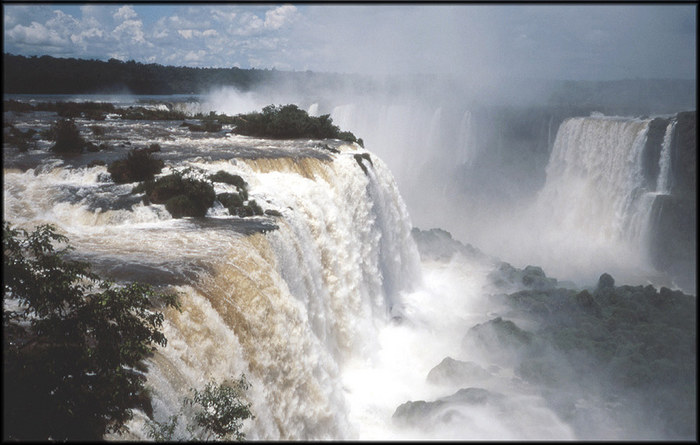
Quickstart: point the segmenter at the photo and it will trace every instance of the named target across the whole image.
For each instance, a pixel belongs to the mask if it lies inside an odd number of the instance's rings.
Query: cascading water
[[[157,141],[166,164],[164,174],[190,166],[193,176],[206,177],[221,170],[245,179],[250,197],[277,216],[234,218],[218,203],[202,218],[173,219],[162,205],[142,205],[140,195],[130,193],[134,184],[116,185],[103,166],[87,166],[88,160],[58,160],[40,149],[17,155],[16,165],[6,165],[4,191],[5,219],[25,227],[51,222],[69,237],[77,255],[91,261],[100,272],[120,281],[142,280],[166,287],[181,294],[182,312],[167,310],[164,331],[169,343],[148,360],[147,378],[155,420],[164,421],[178,410],[189,389],[246,376],[252,386],[247,394],[255,419],[245,421],[244,430],[248,439],[376,439],[569,440],[579,438],[621,438],[656,437],[655,425],[631,421],[613,405],[603,405],[605,388],[582,383],[580,393],[568,382],[550,392],[537,389],[503,348],[485,349],[463,341],[474,326],[514,314],[499,302],[504,291],[491,279],[500,262],[462,247],[419,258],[411,232],[411,222],[398,187],[383,158],[359,147],[332,140],[277,141],[224,134],[193,134],[173,122],[127,122],[108,119],[100,123],[108,137],[143,148]],[[491,222],[507,246],[498,253],[525,246],[523,263],[542,265],[549,275],[570,279],[566,271],[580,275],[592,257],[598,262],[586,285],[610,269],[605,257],[589,253],[588,248],[606,249],[623,264],[633,266],[643,232],[646,197],[667,189],[673,122],[667,127],[659,160],[658,190],[646,191],[640,166],[649,120],[591,117],[566,120],[557,134],[546,183],[531,214]],[[422,144],[454,143],[438,171],[457,160],[468,164],[475,154],[476,115],[462,109],[457,114],[436,108],[428,110],[393,105],[365,115],[354,105],[333,108],[334,121],[367,125],[367,133],[346,125],[375,146],[386,140],[394,161],[414,165],[433,156]],[[429,376],[449,361],[468,365],[473,373],[459,381],[432,381]],[[128,434],[107,439],[146,439],[146,414],[137,409]],[[412,401],[420,418],[405,425],[395,413]],[[232,185],[214,183],[216,193],[235,192]],[[537,330],[530,320],[513,318],[524,330]],[[122,156],[126,150],[82,156]],[[189,437],[183,421],[174,437]],[[444,210],[445,216],[462,225],[465,221]],[[323,113],[317,102],[308,108],[314,114]],[[584,262],[583,268],[572,267],[572,259]],[[545,250],[549,264],[536,255]],[[92,122],[77,120],[84,130]],[[564,252],[564,259],[558,258],[554,248]]]
[[[650,120],[619,119],[605,117],[569,118],[560,126],[547,169],[547,181],[538,198],[537,205],[548,214],[554,224],[571,233],[583,233],[592,240],[604,242],[613,242],[625,240],[639,241],[641,220],[646,208],[638,202],[644,191],[644,180],[641,168],[641,157]]]
[[[676,125],[676,119],[671,119],[666,129],[664,136],[659,159],[659,175],[658,175],[656,192],[660,194],[668,194],[672,185],[672,179],[670,175],[671,155],[671,146],[673,139],[673,135]]]
[[[392,319],[402,317],[402,294],[420,283],[419,258],[410,234],[411,224],[391,174],[379,157],[355,158],[363,150],[347,146],[332,156],[319,151],[317,157],[299,155],[294,147],[278,149],[274,158],[216,159],[210,155],[214,140],[194,141],[188,161],[172,161],[174,167],[190,166],[203,175],[222,170],[245,177],[252,198],[280,212],[276,230],[245,235],[225,225],[231,219],[215,207],[208,213],[214,227],[201,227],[202,222],[172,219],[162,206],[133,203],[118,211],[97,207],[96,195],[101,193],[108,206],[129,193],[132,185],[113,185],[103,166],[74,168],[64,165],[20,171],[6,170],[5,202],[6,219],[21,224],[54,223],[69,236],[79,255],[97,259],[98,268],[114,271],[148,269],[174,286],[183,299],[183,312],[168,311],[165,331],[169,344],[149,360],[148,384],[151,388],[155,418],[160,421],[177,412],[189,388],[198,388],[211,379],[222,381],[245,373],[253,387],[249,395],[256,418],[248,427],[249,439],[331,439],[356,437],[356,429],[348,420],[340,374],[343,362],[357,355],[365,355],[373,349],[378,330]],[[144,437],[143,415],[129,425],[135,437]],[[217,184],[218,192],[227,191],[225,184]]]

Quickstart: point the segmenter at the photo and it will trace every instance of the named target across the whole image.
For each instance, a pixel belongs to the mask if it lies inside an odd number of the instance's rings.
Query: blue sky
[[[125,60],[181,66],[206,67],[276,68],[283,70],[368,73],[453,73],[478,79],[509,77],[603,80],[627,78],[696,78],[696,48],[697,6],[693,4],[509,4],[331,4],[194,4],[137,4],[94,3],[78,4],[3,4],[4,32],[4,51],[14,54]]]

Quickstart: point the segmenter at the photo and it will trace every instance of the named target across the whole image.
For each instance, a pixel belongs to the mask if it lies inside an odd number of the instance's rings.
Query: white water
[[[649,261],[647,241],[650,211],[657,191],[646,188],[642,170],[642,157],[650,119],[642,119],[593,116],[568,119],[562,123],[557,133],[546,172],[546,182],[534,200],[515,209],[500,220],[492,220],[480,233],[479,247],[487,252],[494,253],[520,267],[530,264],[540,265],[550,275],[562,280],[570,280],[582,285],[593,285],[604,271],[610,273],[622,282],[646,282],[651,277],[658,276]]]
[[[647,210],[637,202],[644,190],[641,158],[645,143],[649,120],[620,119],[601,117],[570,118],[561,124],[547,168],[547,178],[546,183],[537,200],[538,211],[548,214],[552,225],[572,234],[579,234],[595,242],[620,242],[628,240],[637,244],[641,235],[642,214]]]
[[[25,172],[5,169],[5,219],[28,228],[41,223],[52,223],[68,236],[78,255],[89,258],[104,272],[112,272],[127,279],[154,274],[174,282],[170,288],[181,295],[183,311],[167,310],[164,331],[169,343],[148,360],[147,384],[151,389],[155,420],[163,421],[178,411],[189,388],[201,388],[206,382],[233,379],[245,373],[252,386],[248,394],[256,418],[243,426],[248,439],[276,439],[545,438],[573,438],[572,431],[545,407],[542,399],[513,382],[513,371],[503,368],[482,386],[508,395],[512,411],[506,420],[492,407],[461,407],[463,419],[430,429],[397,427],[391,418],[398,405],[411,400],[431,400],[452,394],[460,388],[426,383],[427,373],[447,356],[479,362],[487,368],[492,359],[464,349],[460,339],[470,327],[493,317],[484,299],[491,264],[458,258],[449,263],[421,263],[410,233],[411,221],[394,179],[382,159],[371,153],[371,161],[361,160],[368,173],[363,173],[353,154],[369,153],[356,146],[345,146],[328,160],[302,157],[294,144],[278,148],[289,155],[274,159],[208,159],[211,154],[230,146],[266,146],[270,142],[249,138],[197,139],[159,140],[167,154],[171,143],[190,153],[186,160],[169,160],[164,175],[174,167],[191,166],[200,177],[221,170],[244,177],[252,199],[282,214],[274,231],[245,235],[227,227],[225,221],[234,221],[220,208],[210,210],[209,219],[220,222],[209,227],[191,219],[172,219],[162,206],[137,203],[116,211],[95,205],[97,197],[113,203],[117,196],[128,196],[133,184],[113,185],[103,166],[74,168],[53,160]],[[145,415],[138,410],[126,436],[108,436],[112,439],[145,439]],[[187,437],[183,422],[175,437]],[[228,191],[227,185],[217,184],[217,192]]]
[[[668,194],[672,185],[672,179],[670,176],[671,152],[671,146],[673,139],[673,135],[677,121],[673,118],[668,125],[665,132],[659,159],[659,171],[656,191],[660,194]]]
[[[203,226],[192,220],[172,220],[163,207],[136,204],[125,210],[96,210],[89,201],[96,196],[128,195],[132,185],[113,186],[104,167],[72,168],[56,161],[26,172],[5,171],[4,201],[7,220],[27,226],[50,221],[68,235],[80,254],[99,260],[105,270],[149,268],[181,278],[173,287],[182,294],[183,312],[168,311],[165,333],[170,342],[149,361],[148,385],[152,388],[155,418],[162,421],[177,411],[189,388],[246,375],[253,386],[248,394],[256,418],[243,427],[249,439],[358,439],[575,440],[573,429],[553,413],[533,389],[515,377],[513,370],[488,353],[463,347],[462,339],[469,328],[499,315],[488,295],[493,292],[486,277],[494,265],[457,256],[448,262],[419,261],[410,233],[411,221],[391,171],[372,150],[365,174],[352,155],[367,151],[347,145],[329,161],[301,156],[298,143],[280,143],[243,137],[193,138],[184,133],[155,140],[167,151],[188,153],[187,160],[169,161],[169,167],[192,166],[207,174],[221,170],[240,175],[248,182],[251,198],[283,214],[273,232],[244,235],[222,225]],[[524,246],[522,260],[543,266],[549,275],[566,279],[577,259],[582,262],[576,274],[592,271],[592,281],[616,260],[628,267],[636,257],[645,208],[638,167],[649,121],[594,118],[567,121],[558,132],[546,185],[530,218],[504,221],[504,253]],[[428,372],[446,357],[477,363],[489,372],[489,378],[468,383],[506,396],[503,405],[459,406],[449,421],[436,419],[432,428],[406,428],[391,420],[398,405],[411,400],[432,400],[453,394],[461,387],[427,383]],[[378,131],[381,125],[404,128],[408,133],[397,137],[408,149],[402,157],[395,140],[390,147],[407,172],[429,164],[431,155],[420,150],[440,142],[441,108],[422,113],[408,107],[385,107],[385,120],[371,123],[378,133],[356,133],[374,144],[391,135]],[[456,145],[450,147],[461,161],[469,163],[474,132],[469,111],[463,112]],[[241,148],[277,149],[288,154],[276,159],[215,159],[214,153]],[[334,121],[358,119],[362,114],[351,106],[334,108]],[[126,438],[144,439],[144,415],[139,411]],[[221,208],[210,210],[209,219],[224,223],[232,219]],[[597,431],[608,429],[604,419],[597,419]],[[217,185],[217,192],[230,191],[223,185]],[[608,437],[617,437],[613,427]]]

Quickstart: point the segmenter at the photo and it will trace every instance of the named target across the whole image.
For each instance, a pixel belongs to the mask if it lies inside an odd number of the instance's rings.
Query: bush
[[[236,186],[239,190],[246,190],[247,184],[242,177],[228,173],[220,169],[218,172],[208,177],[213,182],[225,183]]]
[[[13,228],[5,221],[3,228],[4,334],[3,365],[4,385],[3,440],[100,440],[107,431],[125,431],[124,423],[132,417],[132,407],[144,407],[144,390],[143,361],[157,345],[165,346],[168,342],[162,332],[163,314],[154,310],[158,303],[179,309],[176,295],[157,295],[149,286],[137,284],[119,288],[91,273],[88,263],[65,259],[70,247],[55,251],[54,243],[64,243],[68,240],[49,225],[40,226],[32,233]],[[12,298],[15,304],[6,304]]]
[[[351,132],[340,132],[339,128],[332,124],[332,120],[328,114],[317,117],[309,116],[306,111],[299,109],[296,105],[291,104],[283,106],[270,105],[263,108],[262,113],[256,112],[234,116],[235,133],[249,136],[285,139],[286,138],[307,138],[322,139],[333,138],[353,142],[357,140]]]
[[[115,183],[120,184],[149,180],[154,178],[154,176],[160,172],[164,166],[164,161],[152,157],[148,149],[135,149],[130,150],[126,158],[112,162],[108,167],[108,171]]]
[[[236,208],[242,206],[245,200],[241,197],[239,193],[222,193],[217,195],[217,199],[224,207],[228,208],[230,213],[234,214]]]
[[[177,172],[160,178],[155,181],[149,180],[133,189],[134,193],[145,192],[144,200],[146,203],[165,204],[167,210],[176,218],[187,216],[201,217],[206,215],[207,210],[213,205],[216,195],[212,185],[208,182],[185,177],[183,172]]]
[[[188,195],[176,195],[165,202],[166,210],[175,218],[180,218],[184,216],[194,216],[201,217],[206,215],[208,208],[204,206]]]
[[[55,141],[55,144],[49,149],[53,152],[61,154],[78,154],[82,152],[85,145],[85,141],[82,137],[77,127],[73,121],[69,119],[63,119],[53,123],[49,132],[49,139]]]

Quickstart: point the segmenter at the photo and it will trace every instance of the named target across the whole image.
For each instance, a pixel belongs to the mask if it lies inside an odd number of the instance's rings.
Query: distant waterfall
[[[628,241],[634,244],[641,243],[653,198],[645,188],[642,167],[642,156],[650,120],[602,117],[570,118],[562,123],[557,134],[547,170],[546,182],[538,197],[538,210],[547,214],[552,223],[560,229],[574,233],[583,233],[593,240],[604,242]]]
[[[661,194],[668,194],[672,185],[670,174],[671,154],[671,146],[673,139],[673,135],[676,124],[676,120],[672,119],[667,126],[664,137],[659,159],[659,173],[657,181],[657,192]]]

